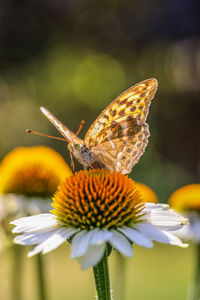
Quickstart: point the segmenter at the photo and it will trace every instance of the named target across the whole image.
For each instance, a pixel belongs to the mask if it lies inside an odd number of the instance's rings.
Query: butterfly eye
[[[80,149],[80,145],[78,144],[74,144],[74,146],[75,150],[79,150]]]

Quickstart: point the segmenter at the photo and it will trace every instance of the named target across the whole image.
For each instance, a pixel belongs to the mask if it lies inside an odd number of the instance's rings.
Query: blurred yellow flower
[[[0,165],[0,193],[3,194],[13,193],[18,195],[22,195],[30,197],[49,197],[55,192],[57,187],[64,179],[72,174],[71,170],[65,162],[61,155],[52,149],[48,147],[44,146],[35,146],[33,147],[20,147],[15,149],[6,155],[2,161]]]
[[[143,201],[146,202],[157,203],[158,201],[157,195],[155,193],[151,188],[146,185],[139,182],[135,182],[136,187],[140,190],[140,192],[142,195]]]
[[[180,188],[173,193],[169,199],[169,204],[174,208],[179,211],[185,212],[194,211],[200,212],[200,184],[191,184]]]

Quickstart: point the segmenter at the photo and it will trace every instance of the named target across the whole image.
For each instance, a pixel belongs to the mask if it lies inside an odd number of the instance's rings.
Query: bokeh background
[[[156,96],[152,103],[148,119],[151,135],[149,144],[141,160],[134,168],[131,174],[133,178],[150,186],[157,194],[160,202],[166,202],[171,193],[180,186],[199,181],[200,171],[199,145],[200,123],[200,3],[196,0],[171,0],[167,1],[155,0],[94,1],[90,0],[28,0],[0,0],[0,158],[15,147],[44,144],[52,147],[62,154],[69,163],[69,154],[64,143],[24,133],[26,128],[57,136],[57,131],[41,113],[39,107],[43,104],[73,131],[77,130],[82,119],[87,122],[80,135],[82,137],[103,108],[128,87],[142,80],[152,77],[158,78],[159,86]],[[162,299],[183,300],[186,294],[186,285],[191,277],[192,267],[192,248],[184,250],[158,246],[151,251],[137,249],[136,256],[128,266],[126,299],[154,299]],[[89,290],[93,281],[91,272],[80,271],[76,262],[70,262],[65,248],[61,247],[58,254],[49,254],[50,299],[92,299],[94,291]],[[3,253],[0,259],[3,266],[0,270],[0,286],[5,300],[9,299],[9,283],[7,279],[9,272],[9,253]],[[33,274],[25,282],[26,298],[35,299],[32,286],[34,283]],[[23,263],[31,265],[31,258]],[[76,163],[76,169],[82,167]],[[69,282],[69,295],[67,287]]]

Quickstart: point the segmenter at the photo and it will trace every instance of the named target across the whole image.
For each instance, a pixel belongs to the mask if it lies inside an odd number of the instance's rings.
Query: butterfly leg
[[[73,158],[73,155],[71,151],[70,150],[70,154],[71,166],[73,174],[75,173],[75,166]]]
[[[84,169],[84,172],[88,171],[87,170],[87,166],[85,165],[83,165]]]
[[[78,135],[82,129],[85,123],[85,121],[83,119],[80,123],[78,131],[76,133],[77,137]]]

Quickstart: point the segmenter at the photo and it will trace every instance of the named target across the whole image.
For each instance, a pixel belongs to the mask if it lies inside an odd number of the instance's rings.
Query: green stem
[[[38,283],[39,295],[39,299],[42,300],[46,300],[47,298],[45,284],[44,267],[44,262],[43,258],[41,254],[37,254],[39,255],[36,255],[37,265],[37,275]]]
[[[193,285],[192,290],[192,292],[190,300],[199,300],[200,298],[200,244],[197,244],[196,247],[196,261],[195,259],[196,263],[196,271]]]
[[[22,262],[23,254],[22,247],[18,245],[14,244],[12,248],[13,252],[13,256],[12,273],[12,299],[15,300],[21,300],[21,290],[22,272]]]
[[[98,264],[97,266],[93,267],[93,269],[95,280],[97,295],[97,299],[100,300],[111,300],[110,281],[109,277],[108,258],[108,249],[106,248],[104,255],[102,259]]]
[[[125,299],[125,270],[126,260],[117,250],[116,255],[116,259],[115,276],[115,294],[117,295],[117,299]]]

